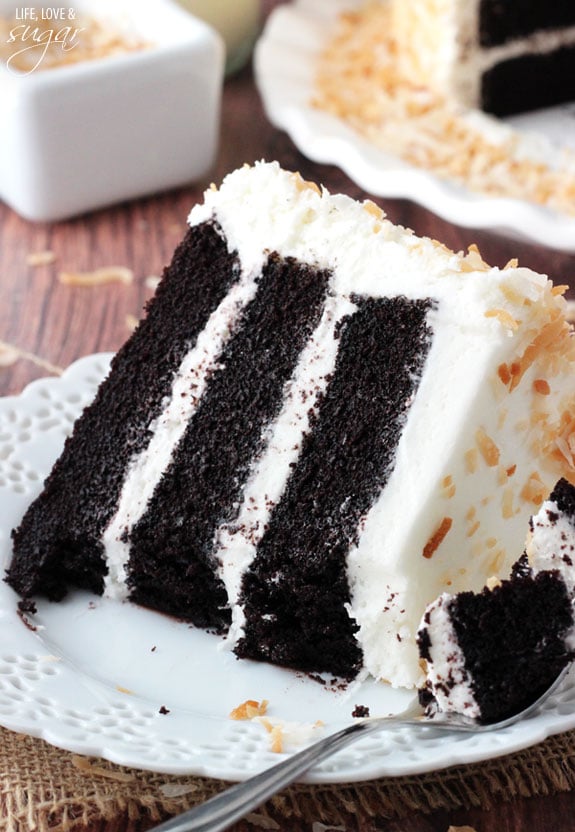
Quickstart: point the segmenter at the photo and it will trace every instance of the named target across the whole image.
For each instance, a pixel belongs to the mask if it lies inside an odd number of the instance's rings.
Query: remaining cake
[[[508,3],[497,0],[425,0],[417,2],[392,1],[402,69],[412,78],[433,86],[469,107],[480,108],[490,113],[501,116],[552,105],[575,99],[575,4],[569,1],[551,3],[544,0],[514,0]]]
[[[45,485],[14,534],[14,554],[7,581],[26,598],[39,592],[59,600],[71,585],[149,606],[223,633],[238,656],[351,678],[363,669],[398,686],[422,681],[415,633],[426,605],[446,589],[480,589],[491,574],[505,574],[522,552],[527,521],[561,476],[573,476],[572,418],[575,377],[575,345],[564,315],[565,301],[547,278],[512,263],[503,269],[489,268],[473,249],[465,257],[389,223],[375,205],[328,194],[271,162],[236,170],[191,211],[188,230],[138,328],[118,354],[92,405],[83,413]]]
[[[442,594],[426,611],[418,636],[419,649],[427,669],[427,681],[422,692],[422,699],[432,714],[434,710],[459,712],[486,722],[492,722],[513,714],[530,704],[549,687],[565,666],[575,658],[575,487],[562,479],[532,519],[527,552],[516,564],[509,579],[497,582],[478,593]]]

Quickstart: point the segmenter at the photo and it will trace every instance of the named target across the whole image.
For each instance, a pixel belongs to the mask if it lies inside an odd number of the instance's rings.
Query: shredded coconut
[[[343,120],[378,147],[417,167],[431,170],[440,177],[461,183],[472,190],[496,196],[512,197],[540,204],[564,213],[575,214],[575,154],[567,151],[554,153],[551,161],[516,131],[485,115],[462,107],[439,93],[415,83],[402,74],[397,57],[399,46],[393,30],[391,2],[371,2],[357,10],[341,13],[334,33],[320,56],[312,105],[328,112]]]
[[[90,272],[61,272],[58,277],[60,282],[67,285],[86,287],[91,286],[97,286],[109,283],[118,282],[125,284],[130,284],[133,280],[133,273],[130,269],[120,266],[109,266],[100,268]]]

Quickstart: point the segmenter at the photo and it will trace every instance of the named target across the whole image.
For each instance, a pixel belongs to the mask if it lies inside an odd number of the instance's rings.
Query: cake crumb
[[[159,713],[162,715],[166,715],[170,713],[170,709],[166,708],[166,706],[162,705],[161,706],[159,709]]]
[[[248,720],[264,716],[267,712],[269,701],[264,699],[260,702],[256,700],[246,700],[230,712],[229,717],[234,720]]]
[[[355,718],[367,718],[370,716],[370,712],[369,707],[362,705],[356,705],[351,715]]]

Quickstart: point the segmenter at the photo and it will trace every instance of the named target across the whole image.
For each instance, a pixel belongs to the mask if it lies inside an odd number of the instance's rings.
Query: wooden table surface
[[[336,168],[314,164],[301,155],[287,136],[273,128],[266,119],[249,68],[225,82],[223,102],[221,143],[217,161],[208,178],[192,187],[117,206],[68,221],[52,224],[30,224],[0,203],[0,340],[16,349],[19,357],[9,351],[0,351],[0,395],[18,394],[28,382],[65,367],[77,358],[94,352],[116,350],[128,336],[131,324],[152,292],[148,278],[159,275],[183,234],[187,213],[211,181],[219,182],[228,171],[256,159],[279,160],[284,167],[300,170],[304,177],[323,183],[333,192],[344,192],[356,198],[370,197]],[[350,819],[347,829],[368,832],[447,832],[449,826],[469,826],[478,832],[565,832],[575,829],[575,794],[570,793],[500,803],[488,811],[474,810],[416,816],[392,823],[381,819]],[[575,286],[575,256],[483,232],[452,226],[411,202],[376,198],[391,220],[414,229],[419,234],[436,238],[456,250],[466,249],[471,243],[477,243],[485,260],[497,266],[516,256],[521,264],[550,275],[555,282]],[[129,267],[135,275],[131,285],[113,284],[88,289],[61,284],[57,276],[64,271],[87,271],[110,265]],[[54,252],[53,264],[30,265],[30,255],[47,251]],[[305,827],[296,821],[282,821],[282,832],[298,832]],[[264,5],[266,14],[276,2],[269,0]],[[242,823],[236,829],[254,829]]]

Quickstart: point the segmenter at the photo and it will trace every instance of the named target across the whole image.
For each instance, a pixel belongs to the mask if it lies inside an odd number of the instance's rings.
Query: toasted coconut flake
[[[475,473],[477,471],[478,457],[478,450],[475,448],[471,448],[465,453],[464,457],[465,459],[466,471],[471,474]]]
[[[477,245],[472,243],[468,248],[468,254],[463,258],[462,267],[464,271],[488,271],[490,268],[489,264],[484,261]]]
[[[255,718],[264,716],[267,712],[268,704],[269,704],[268,700],[262,700],[261,703],[256,700],[246,700],[230,712],[230,718],[234,720],[250,720]]]
[[[479,530],[480,526],[480,522],[476,521],[468,530],[466,535],[469,539],[471,537]]]
[[[72,763],[78,770],[91,776],[98,776],[124,783],[135,783],[137,778],[133,774],[116,770],[109,769],[95,763],[88,758],[74,754],[72,757]]]
[[[368,199],[363,202],[363,206],[367,213],[371,214],[373,216],[378,220],[382,220],[385,218],[385,214],[383,210],[375,203],[371,200]]]
[[[18,350],[11,346],[6,344],[0,346],[0,368],[6,368],[12,366],[20,358],[20,354]]]
[[[138,318],[132,314],[128,313],[125,318],[126,326],[130,332],[133,332],[136,328],[139,322]]]
[[[280,830],[281,828],[277,821],[265,815],[251,813],[245,816],[245,820],[252,825],[267,830]]]
[[[509,368],[506,363],[502,363],[498,368],[498,376],[504,385],[507,386],[510,382],[512,377]]]
[[[341,825],[340,826],[326,825],[318,821],[317,821],[312,824],[312,832],[346,832],[346,827]]]
[[[296,185],[296,188],[301,191],[310,190],[315,192],[321,196],[321,190],[317,184],[317,183],[310,181],[304,179],[299,172],[293,172],[293,179]]]
[[[81,287],[90,287],[119,282],[127,285],[132,283],[133,279],[133,273],[131,269],[120,266],[110,266],[101,268],[88,272],[60,272],[58,276],[59,282],[66,285]]]
[[[145,278],[144,284],[147,288],[153,291],[156,290],[161,280],[161,277],[155,275],[151,275]]]
[[[472,827],[468,826],[455,826],[451,825],[448,829],[447,832],[476,832],[476,829]]]
[[[498,308],[489,310],[485,312],[485,318],[497,318],[504,328],[516,331],[519,327],[521,322],[514,318],[510,313],[503,309]]]
[[[493,574],[499,574],[503,568],[506,558],[506,554],[504,549],[498,549],[492,557],[487,565],[489,572]]]
[[[469,522],[473,521],[476,515],[476,508],[475,506],[471,506],[468,510],[465,516],[465,519]]]
[[[284,749],[284,739],[283,730],[280,725],[274,725],[270,734],[271,750],[274,753],[282,753]]]
[[[536,506],[540,506],[547,496],[547,490],[537,471],[531,473],[527,481],[520,492],[520,497],[525,501],[533,504]]]
[[[546,396],[551,393],[550,386],[547,380],[543,379],[536,379],[533,383],[533,389],[537,394]]]
[[[54,252],[50,250],[45,250],[28,254],[26,258],[26,264],[33,267],[49,265],[55,262],[56,256]]]
[[[500,456],[500,452],[495,442],[487,434],[483,428],[479,428],[476,432],[475,436],[479,452],[487,465],[490,467],[494,467],[498,465]]]
[[[444,517],[441,522],[424,547],[422,554],[424,558],[429,559],[432,557],[439,547],[452,527],[453,521],[451,517]]]
[[[575,322],[575,300],[567,300],[566,303],[565,315],[567,320],[570,322]]]
[[[451,475],[448,475],[442,480],[441,485],[441,490],[442,496],[446,499],[451,499],[455,495],[456,491],[456,486]]]
[[[496,576],[492,576],[487,580],[486,585],[486,587],[491,590],[499,586],[501,586],[502,583],[500,578]]]
[[[502,511],[502,515],[503,519],[511,519],[514,515],[513,503],[514,497],[514,492],[513,488],[509,487],[504,489],[502,497],[502,501],[501,505]]]
[[[63,374],[64,370],[48,361],[32,353],[23,350],[16,346],[0,341],[0,367],[8,367],[14,364],[16,360],[20,359],[27,360],[44,370],[54,375],[59,376]]]
[[[199,791],[200,785],[196,783],[164,783],[158,787],[161,794],[168,798],[176,798]]]

